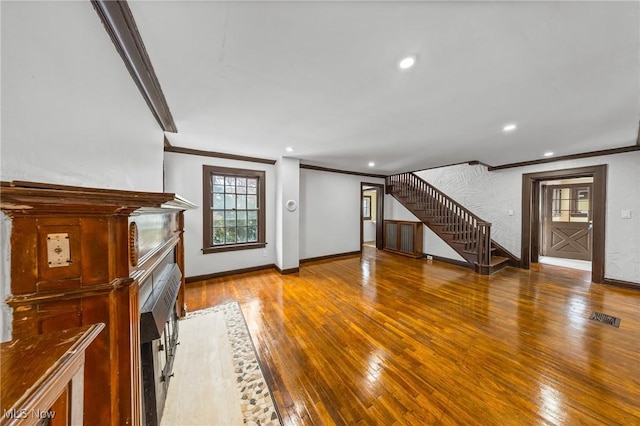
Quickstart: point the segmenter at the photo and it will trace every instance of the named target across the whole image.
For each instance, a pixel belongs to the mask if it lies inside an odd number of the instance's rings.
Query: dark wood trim
[[[112,282],[94,285],[87,289],[82,287],[78,288],[67,288],[60,290],[14,295],[10,295],[5,302],[8,306],[14,308],[19,306],[72,300],[98,296],[109,293],[118,288],[131,286],[134,282],[134,278],[116,278]]]
[[[569,155],[551,158],[540,159],[536,160],[513,163],[496,166],[489,166],[488,170],[492,171],[542,164],[561,161],[571,160],[594,157],[610,155],[631,152],[636,151],[640,151],[640,145],[636,144],[631,146],[609,149]]]
[[[436,169],[454,166],[459,165],[464,165],[466,164],[471,166],[478,165],[482,165],[488,168],[493,167],[483,162],[476,160],[471,160],[469,161],[465,161],[447,164],[446,165],[442,165],[434,166],[422,169],[415,170],[406,172],[400,172],[396,174],[403,173],[417,173],[423,171]]]
[[[382,250],[384,247],[384,208],[385,184],[379,183],[361,182],[361,198],[365,186],[375,187],[376,193],[376,248]],[[363,224],[363,220],[362,203],[360,203],[360,248],[364,242],[363,233],[364,233]]]
[[[361,251],[351,251],[353,252],[348,252],[328,255],[316,257],[312,258],[300,259],[299,263],[306,263],[318,261],[329,260],[338,258],[343,257],[359,255],[361,254]]]
[[[282,275],[285,275],[297,273],[299,272],[299,268],[298,267],[285,269],[282,269],[276,265],[274,267],[276,271]]]
[[[134,19],[126,0],[113,1],[105,0],[90,0],[94,7],[115,47],[122,59],[131,76],[157,121],[163,130],[169,132],[178,132],[172,116],[167,102]]]
[[[607,285],[609,285],[623,288],[627,288],[636,290],[640,290],[640,283],[633,282],[607,278],[605,278],[603,283]]]
[[[233,168],[203,165],[203,184],[202,188],[203,194],[203,247],[202,251],[206,254],[220,252],[261,248],[266,247],[266,172],[262,170],[257,170]],[[258,233],[257,237],[258,241],[228,245],[212,246],[212,216],[211,211],[212,201],[211,174],[254,177],[258,179]]]
[[[562,169],[535,173],[523,174],[522,181],[522,215],[521,238],[521,267],[529,270],[532,259],[537,259],[536,254],[539,250],[539,241],[534,237],[540,233],[539,226],[539,217],[536,212],[540,211],[540,201],[539,190],[540,182],[548,180],[577,178],[593,176],[593,243],[592,266],[592,283],[602,283],[604,279],[606,208],[606,191],[607,165],[599,165],[570,169]]]
[[[165,134],[164,139],[164,146],[165,150],[167,148],[171,148],[172,146],[170,142],[166,136]]]
[[[196,282],[204,281],[212,279],[241,274],[271,269],[275,268],[275,264],[267,264],[258,266],[233,270],[201,275],[196,276],[186,277],[185,282],[189,284]]]
[[[208,151],[172,146],[167,147],[166,144],[164,150],[166,152],[183,154],[208,157],[225,159],[258,163],[267,164],[273,165],[276,164],[276,160],[267,159],[237,155],[232,154]]]
[[[328,172],[335,173],[345,174],[359,176],[379,178],[386,178],[387,175],[365,173],[342,170],[311,165],[305,164],[300,164],[300,169],[307,169],[311,170]]]
[[[212,247],[207,247],[202,249],[202,253],[205,254],[217,253],[224,252],[246,250],[264,248],[267,244],[265,241],[260,243],[242,243],[235,245],[230,244],[228,245],[224,245]]]
[[[474,270],[474,265],[468,262],[439,256],[426,253],[425,252],[424,257],[427,258],[427,256],[431,256],[432,259],[426,259],[440,262],[450,264],[457,266],[464,267],[464,268]]]

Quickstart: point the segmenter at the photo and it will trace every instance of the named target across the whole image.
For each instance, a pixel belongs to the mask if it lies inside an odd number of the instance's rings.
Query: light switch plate
[[[67,266],[71,263],[69,237],[68,233],[56,233],[54,234],[47,234],[47,255],[48,265],[50,268]]]
[[[622,210],[621,213],[621,218],[624,219],[630,219],[631,217],[631,210]]]

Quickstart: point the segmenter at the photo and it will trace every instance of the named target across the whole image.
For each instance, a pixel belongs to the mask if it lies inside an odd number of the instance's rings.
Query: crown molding
[[[107,32],[130,74],[158,123],[164,131],[176,133],[177,129],[146,49],[130,9],[126,0],[113,1],[105,0],[90,0],[93,6],[104,25]]]

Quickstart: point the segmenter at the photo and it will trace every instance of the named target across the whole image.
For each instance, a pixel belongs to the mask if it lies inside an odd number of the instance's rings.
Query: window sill
[[[262,242],[255,243],[251,243],[231,245],[223,245],[219,246],[207,247],[202,249],[203,254],[207,254],[214,253],[232,251],[245,250],[262,248],[266,247],[266,243]]]

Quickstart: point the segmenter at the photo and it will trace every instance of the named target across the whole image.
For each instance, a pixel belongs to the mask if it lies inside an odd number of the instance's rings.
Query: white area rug
[[[173,370],[175,374],[171,381],[161,422],[161,426],[216,425],[282,425],[281,420],[264,377],[242,313],[237,301],[188,314],[179,324],[180,329],[179,334],[180,345],[177,350]]]

